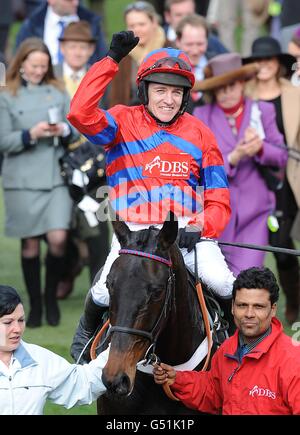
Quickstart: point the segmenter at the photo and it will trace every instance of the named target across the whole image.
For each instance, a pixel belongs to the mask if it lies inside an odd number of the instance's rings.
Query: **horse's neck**
[[[195,293],[189,288],[188,277],[184,262],[181,254],[179,250],[175,248],[171,253],[171,257],[173,265],[173,270],[175,274],[175,287],[173,296],[172,305],[167,323],[165,329],[161,335],[161,352],[167,356],[169,363],[177,364],[185,361],[189,359],[204,337],[201,320],[199,316],[197,316],[198,304]]]
[[[180,326],[180,322],[184,322],[185,325],[192,326],[195,322],[195,317],[197,309],[197,301],[196,294],[189,285],[188,279],[188,275],[184,261],[182,256],[179,250],[175,252],[176,258],[175,279],[175,299],[176,310],[173,310],[172,317],[176,318],[176,323],[178,326],[179,332],[183,333],[182,329]]]

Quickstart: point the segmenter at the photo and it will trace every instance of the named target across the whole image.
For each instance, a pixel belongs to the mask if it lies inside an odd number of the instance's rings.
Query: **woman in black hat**
[[[274,103],[276,111],[276,118],[278,129],[283,135],[287,145],[300,151],[300,88],[296,88],[285,78],[291,75],[293,67],[296,63],[296,59],[290,54],[282,53],[278,41],[266,35],[255,40],[253,44],[251,57],[244,59],[244,63],[257,61],[260,67],[255,79],[248,83],[247,92],[253,98]],[[276,190],[276,209],[275,214],[279,223],[279,228],[277,232],[270,232],[270,244],[286,248],[294,248],[291,232],[300,204],[300,162],[289,156],[286,174],[280,189]],[[275,255],[281,285],[286,296],[286,310],[285,314],[287,321],[291,324],[297,320],[300,303],[300,278],[298,261],[296,257],[282,254]],[[300,231],[296,236],[300,241]]]
[[[296,61],[295,57],[287,53],[283,53],[280,46],[279,42],[274,38],[270,36],[265,36],[257,38],[253,43],[252,46],[252,51],[251,56],[243,59],[243,64],[251,63],[255,61],[260,62],[267,60],[277,59],[279,63],[282,67],[280,72],[282,76],[286,76],[288,77],[292,74],[293,66]]]

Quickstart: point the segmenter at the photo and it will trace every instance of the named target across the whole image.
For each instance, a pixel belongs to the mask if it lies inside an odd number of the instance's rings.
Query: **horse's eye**
[[[151,285],[150,290],[151,294],[151,298],[155,300],[156,299],[160,299],[163,291],[165,289],[162,287],[152,287]]]

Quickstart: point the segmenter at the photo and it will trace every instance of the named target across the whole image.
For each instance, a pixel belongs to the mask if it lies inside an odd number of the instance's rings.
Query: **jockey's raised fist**
[[[136,37],[132,31],[122,31],[117,33],[113,34],[111,42],[109,51],[108,51],[107,55],[119,63],[139,42],[139,37]]]

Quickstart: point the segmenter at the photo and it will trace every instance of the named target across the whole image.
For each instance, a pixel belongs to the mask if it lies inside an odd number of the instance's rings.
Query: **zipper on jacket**
[[[9,380],[10,393],[11,401],[11,415],[14,415],[14,410],[13,395],[12,380],[12,376],[9,376],[8,380]]]
[[[240,362],[238,364],[237,366],[233,371],[229,377],[228,378],[228,382],[231,382],[232,379],[235,374],[241,366],[243,361],[244,356],[246,356],[250,354],[250,353],[254,353],[258,351],[254,350],[256,349],[252,350],[247,354],[243,356],[241,361],[240,361],[236,358],[232,358],[232,356],[227,354],[225,355],[228,357]]]
[[[235,374],[239,368],[240,367],[240,363],[233,371],[229,377],[228,378],[228,382],[231,382],[232,379]]]

